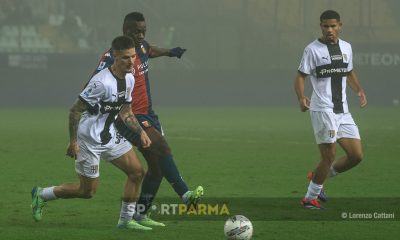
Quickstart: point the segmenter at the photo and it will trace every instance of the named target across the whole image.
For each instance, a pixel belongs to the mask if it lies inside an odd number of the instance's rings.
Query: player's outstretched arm
[[[80,119],[83,112],[86,111],[87,107],[85,103],[84,103],[79,99],[77,99],[74,103],[70,109],[69,116],[69,131],[70,141],[67,149],[67,153],[66,154],[72,158],[76,159],[76,157],[79,151],[79,147],[77,143],[77,133]]]
[[[303,112],[307,111],[309,109],[310,99],[304,95],[304,91],[305,81],[306,76],[303,74],[299,72],[298,72],[296,76],[294,85],[295,91],[297,95],[300,107],[300,110]]]
[[[187,50],[180,47],[176,47],[171,49],[160,48],[155,46],[150,46],[150,53],[149,57],[152,58],[160,57],[161,56],[165,56],[181,58],[184,53]]]
[[[347,79],[347,81],[352,90],[356,93],[359,98],[360,102],[360,107],[364,108],[367,104],[367,98],[365,93],[362,87],[354,70],[353,70],[348,74]]]
[[[124,104],[119,114],[121,118],[124,122],[127,127],[137,134],[140,135],[141,139],[142,147],[145,148],[149,147],[151,145],[151,141],[145,132],[140,125],[135,116],[132,112],[130,104]]]

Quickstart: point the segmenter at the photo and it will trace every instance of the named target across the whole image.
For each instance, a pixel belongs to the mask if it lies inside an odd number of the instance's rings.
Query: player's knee
[[[143,179],[145,174],[145,170],[142,168],[138,168],[140,169],[135,169],[135,171],[132,171],[134,172],[128,174],[128,179],[129,177],[130,181],[138,183],[142,182]]]
[[[359,164],[363,159],[363,154],[361,151],[360,153],[352,154],[354,155],[350,156],[351,159],[354,164]]]
[[[150,177],[153,181],[161,181],[163,177],[162,171],[158,168],[154,169],[151,169],[149,168],[146,174],[146,176]]]

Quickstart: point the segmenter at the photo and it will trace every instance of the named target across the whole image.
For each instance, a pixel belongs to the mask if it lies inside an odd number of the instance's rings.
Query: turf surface
[[[207,196],[216,201],[230,199],[243,204],[237,209],[232,207],[229,214],[242,214],[254,220],[254,239],[312,239],[316,237],[326,239],[396,239],[400,232],[400,194],[398,190],[400,175],[400,144],[398,136],[400,132],[400,109],[395,107],[356,109],[352,112],[361,132],[365,154],[362,164],[349,172],[329,180],[326,184],[326,190],[331,200],[326,205],[328,209],[324,213],[308,211],[300,208],[298,203],[306,190],[306,173],[316,165],[319,153],[313,139],[308,113],[302,113],[295,108],[236,108],[214,107],[210,108],[160,108],[158,112],[178,166],[185,180],[192,189],[198,184],[204,185]],[[150,232],[135,232],[115,229],[119,211],[120,198],[124,176],[110,164],[102,163],[100,169],[101,176],[97,194],[93,199],[87,200],[74,199],[53,201],[46,206],[43,220],[37,224],[32,220],[30,209],[30,188],[35,185],[46,186],[75,181],[74,162],[65,156],[68,139],[67,123],[68,109],[1,109],[0,132],[1,189],[0,208],[0,239],[144,239],[223,239],[223,227],[226,216],[210,216],[204,219],[173,216],[164,220],[168,227]],[[341,219],[341,211],[352,213],[394,212],[396,219]],[[164,179],[157,198],[159,202],[177,197]],[[259,205],[245,204],[255,199]]]

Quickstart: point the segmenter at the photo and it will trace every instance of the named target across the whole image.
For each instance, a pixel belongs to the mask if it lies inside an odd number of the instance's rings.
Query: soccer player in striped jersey
[[[146,23],[143,14],[138,12],[131,12],[125,16],[123,24],[123,34],[132,38],[135,41],[137,57],[132,70],[136,80],[135,89],[132,96],[133,100],[132,105],[132,110],[141,125],[153,143],[149,148],[142,148],[138,142],[138,135],[125,126],[123,122],[117,119],[116,126],[120,134],[137,147],[144,157],[148,165],[148,170],[143,180],[141,192],[138,202],[137,214],[135,214],[135,219],[142,225],[151,227],[158,226],[165,226],[165,224],[150,219],[146,214],[152,204],[164,176],[178,195],[186,204],[196,204],[199,199],[204,193],[203,187],[199,186],[191,192],[182,178],[173,158],[170,148],[164,136],[160,122],[152,107],[152,102],[148,72],[149,62],[149,58],[153,58],[165,56],[181,58],[186,50],[179,47],[168,49],[161,48],[151,45],[145,40],[146,28]],[[112,64],[114,59],[108,50],[102,57],[96,71],[100,71]]]
[[[136,82],[131,72],[136,55],[133,41],[129,37],[121,36],[114,39],[112,43],[112,54],[115,60],[112,65],[93,76],[70,109],[69,124],[70,141],[67,151],[67,155],[75,159],[75,168],[80,181],[76,183],[66,183],[56,186],[42,188],[37,186],[32,189],[32,211],[34,220],[39,222],[42,218],[42,210],[46,202],[58,199],[81,198],[88,199],[94,196],[98,183],[100,158],[108,161],[125,173],[127,178],[124,188],[120,216],[117,227],[139,230],[151,230],[151,228],[143,226],[132,220],[135,209],[135,203],[138,197],[139,189],[144,175],[144,171],[139,160],[128,141],[119,135],[115,128],[114,122],[118,114],[124,123],[128,127],[139,136],[141,146],[146,149],[151,145],[151,141],[141,127],[131,110],[132,91]]]
[[[349,111],[348,104],[346,98],[346,86],[349,85],[354,92],[358,95],[361,107],[367,106],[367,99],[363,89],[353,69],[353,56],[351,44],[339,38],[339,33],[342,27],[339,14],[335,11],[331,10],[327,10],[322,13],[320,17],[320,26],[322,33],[322,37],[312,42],[305,48],[295,81],[295,89],[298,99],[301,111],[305,111],[310,110],[311,121],[316,141],[320,151],[320,160],[315,170],[310,175],[310,183],[306,194],[301,203],[305,208],[319,209],[323,209],[318,199],[326,200],[323,190],[323,183],[327,177],[331,177],[348,170],[360,163],[363,157],[363,154],[359,131]],[[305,78],[309,76],[313,89],[311,100],[304,94]],[[336,159],[336,142],[344,151],[346,156]]]

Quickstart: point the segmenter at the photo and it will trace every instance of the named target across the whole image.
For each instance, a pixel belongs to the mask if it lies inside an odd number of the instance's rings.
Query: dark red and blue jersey
[[[150,45],[144,40],[141,46],[135,48],[136,52],[136,59],[133,67],[132,72],[135,78],[135,84],[134,89],[132,93],[132,102],[131,106],[133,114],[149,115],[147,114],[153,115],[152,102],[150,91],[150,86],[148,74],[150,49]],[[112,65],[114,61],[110,49],[103,54],[97,68],[93,74],[93,75],[106,68]]]

